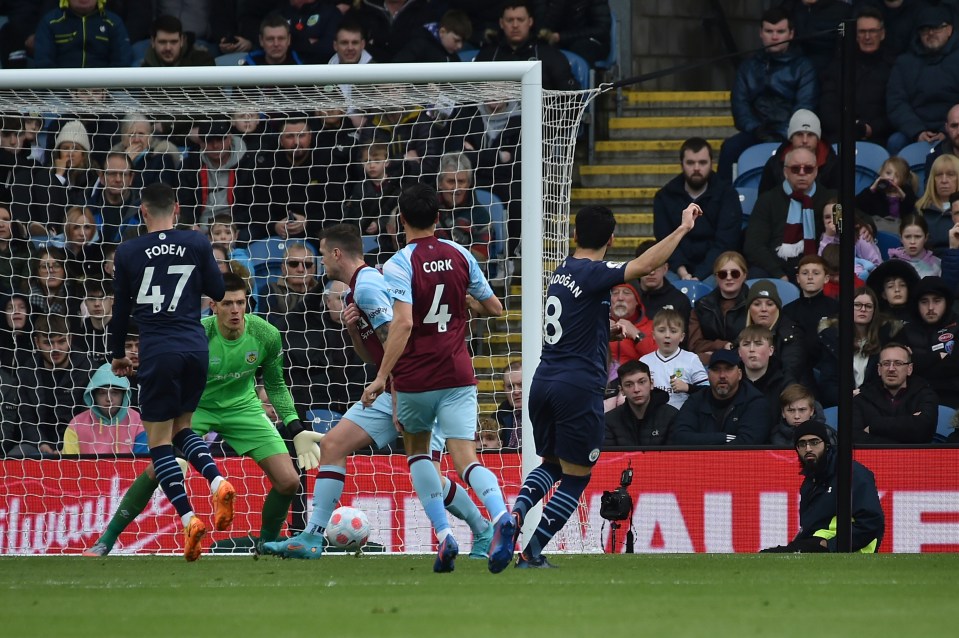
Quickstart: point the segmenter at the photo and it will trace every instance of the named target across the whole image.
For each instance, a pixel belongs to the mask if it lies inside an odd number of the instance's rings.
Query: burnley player
[[[313,509],[306,529],[300,534],[284,541],[263,544],[263,552],[290,558],[314,559],[322,556],[324,531],[344,489],[347,457],[355,451],[373,446],[381,448],[394,442],[398,434],[393,421],[393,406],[391,394],[384,391],[367,410],[359,402],[352,407],[320,442],[322,462],[314,486]],[[344,321],[356,352],[366,363],[379,364],[383,354],[382,342],[387,338],[392,317],[392,308],[382,273],[365,265],[361,235],[355,225],[339,224],[325,230],[320,243],[320,251],[326,276],[349,285],[350,290],[344,308]],[[469,524],[474,534],[470,557],[486,559],[493,532],[492,526],[482,516],[467,492],[452,481],[444,479],[443,496],[446,509]],[[435,436],[431,446],[437,461],[444,444]]]
[[[124,344],[131,311],[140,331],[139,365],[137,371],[142,420],[147,434],[152,462],[160,485],[181,518],[185,536],[184,558],[189,561],[198,560],[206,527],[193,511],[185,490],[183,473],[174,457],[173,444],[183,451],[190,463],[210,482],[214,505],[214,527],[219,530],[226,530],[232,522],[235,490],[221,475],[204,442],[191,429],[191,418],[205,386],[208,363],[208,345],[200,320],[201,299],[205,295],[215,300],[223,299],[224,284],[208,240],[196,231],[174,230],[178,209],[173,188],[157,182],[141,190],[141,214],[148,231],[146,235],[124,242],[117,249],[114,260],[115,305],[107,342],[113,357],[112,368],[117,377],[133,374],[133,362],[125,355]]]
[[[702,210],[695,204],[690,204],[683,212],[680,226],[637,258],[627,263],[606,262],[605,255],[612,242],[616,220],[609,209],[599,206],[586,206],[576,214],[574,236],[577,247],[572,256],[566,258],[550,277],[545,307],[544,342],[540,363],[534,374],[529,394],[529,410],[537,453],[544,460],[527,477],[511,512],[515,520],[513,544],[527,512],[559,482],[553,495],[545,505],[539,524],[517,561],[516,567],[552,567],[541,553],[544,547],[572,516],[590,479],[591,469],[598,459],[604,438],[603,396],[607,378],[607,352],[611,334],[609,318],[610,288],[643,277],[666,262],[679,242],[693,227]],[[497,545],[501,539],[494,537],[493,544]]]
[[[430,460],[430,442],[434,422],[447,447],[459,476],[474,490],[486,508],[495,529],[494,539],[504,524],[512,527],[512,518],[507,514],[503,497],[495,475],[478,462],[475,449],[477,402],[476,379],[466,344],[469,311],[466,304],[477,314],[501,316],[503,308],[470,252],[458,244],[433,236],[439,208],[435,190],[422,183],[405,188],[399,199],[400,218],[409,243],[386,262],[383,272],[392,301],[393,318],[376,378],[364,391],[361,403],[369,408],[385,390],[391,374],[398,422],[403,431],[412,483],[435,531],[439,546],[434,572],[452,572],[459,549],[444,511],[441,481]],[[504,549],[491,546],[489,569],[496,573],[511,560],[512,548],[503,562]]]
[[[192,429],[201,437],[214,430],[240,455],[252,458],[261,468],[270,481],[272,487],[263,504],[259,542],[274,541],[278,537],[300,483],[285,443],[274,424],[266,415],[261,401],[256,392],[256,378],[261,371],[266,393],[292,439],[300,467],[309,470],[316,468],[320,460],[319,441],[322,435],[303,428],[284,378],[281,334],[276,328],[260,317],[247,313],[247,286],[243,279],[231,272],[223,276],[225,288],[223,299],[213,303],[213,315],[201,320],[209,346],[210,360],[206,385],[192,421]],[[102,556],[109,553],[120,534],[145,508],[158,484],[153,467],[148,465],[124,495],[106,530],[93,547],[83,553],[87,556]]]

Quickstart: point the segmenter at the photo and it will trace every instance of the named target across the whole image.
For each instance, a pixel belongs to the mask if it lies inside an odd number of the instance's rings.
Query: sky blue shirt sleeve
[[[370,269],[363,269],[353,294],[354,301],[368,318],[375,330],[392,320],[392,303],[384,277],[374,270]]]
[[[466,248],[459,244],[448,240],[440,240],[445,243],[456,248],[464,257],[468,263],[470,283],[468,289],[469,294],[473,296],[477,301],[483,301],[493,296],[493,292],[476,259]]]
[[[383,273],[387,290],[391,300],[398,300],[409,304],[413,304],[412,293],[413,270],[410,255],[414,246],[407,246],[390,258],[384,266]]]

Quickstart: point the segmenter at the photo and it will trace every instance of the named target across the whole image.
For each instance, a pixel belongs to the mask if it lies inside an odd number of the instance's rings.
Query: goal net
[[[7,71],[0,78],[2,121],[0,143],[0,300],[5,311],[0,329],[3,492],[0,496],[0,554],[78,553],[98,539],[126,489],[149,462],[135,387],[111,395],[104,330],[112,309],[112,255],[118,243],[143,231],[138,208],[140,188],[158,180],[176,188],[182,225],[209,235],[222,269],[239,273],[249,281],[254,310],[283,331],[288,381],[300,416],[318,430],[327,431],[359,396],[371,373],[353,352],[341,321],[343,285],[324,278],[318,254],[319,233],[327,226],[345,221],[361,229],[367,263],[380,267],[405,241],[397,228],[396,198],[403,186],[420,180],[437,188],[441,204],[438,233],[470,249],[507,307],[503,319],[473,321],[469,343],[479,384],[478,445],[485,441],[481,461],[502,478],[507,501],[513,502],[525,473],[536,463],[528,427],[510,403],[511,364],[525,363],[520,374],[527,387],[539,357],[544,278],[568,252],[570,193],[574,152],[583,112],[596,92],[541,92],[539,64],[526,62],[404,65],[150,69]],[[371,542],[391,552],[430,552],[433,547],[429,524],[412,489],[402,449],[364,450],[350,458],[342,503],[366,510],[372,525]],[[241,494],[232,531],[213,535],[214,551],[249,551],[249,537],[259,533],[261,507],[271,485],[255,462],[239,457],[215,434],[208,437],[222,469]],[[114,553],[178,553],[181,526],[160,490],[120,538]],[[554,541],[560,551],[602,551],[598,499]],[[285,531],[299,532],[309,515],[314,477],[306,474]],[[209,514],[206,482],[192,469],[187,479],[192,502],[200,515]],[[452,518],[457,538],[469,539],[467,525]],[[444,475],[458,481],[450,463],[444,460]],[[136,355],[136,338],[130,338],[127,352]]]

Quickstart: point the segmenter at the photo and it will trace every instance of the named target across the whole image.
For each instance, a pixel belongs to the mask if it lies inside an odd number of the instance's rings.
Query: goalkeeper
[[[193,430],[201,437],[212,431],[218,432],[239,454],[250,457],[262,468],[272,485],[263,505],[259,542],[277,540],[299,485],[299,475],[292,462],[285,442],[266,414],[255,390],[257,373],[262,370],[265,387],[270,400],[293,439],[300,467],[307,471],[319,466],[320,452],[318,442],[322,435],[303,428],[283,377],[281,335],[277,329],[261,318],[247,313],[247,287],[243,279],[230,272],[223,276],[226,292],[221,302],[213,302],[213,315],[201,320],[209,342],[210,362],[206,386],[193,417]],[[83,553],[87,556],[104,556],[110,552],[120,534],[146,506],[159,484],[151,464],[137,478],[123,497],[105,532],[92,547]]]

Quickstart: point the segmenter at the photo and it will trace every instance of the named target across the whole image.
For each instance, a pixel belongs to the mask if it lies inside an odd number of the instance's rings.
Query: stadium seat
[[[949,406],[941,405],[938,408],[938,417],[936,433],[933,438],[933,443],[944,443],[946,440],[955,430],[952,424],[953,415],[956,413],[956,409]]]
[[[248,53],[240,52],[223,54],[216,57],[215,62],[217,66],[233,66],[242,65],[243,61],[246,57]]]
[[[878,231],[877,236],[877,244],[882,260],[884,261],[888,259],[888,250],[892,248],[902,247],[901,239],[899,236],[893,233],[882,231]]]
[[[734,187],[748,187],[758,189],[764,167],[769,158],[774,155],[780,144],[773,142],[768,142],[755,145],[748,148],[738,157],[736,176],[734,183]]]
[[[362,238],[363,246],[363,250],[364,254],[376,254],[379,250],[378,238],[374,235],[364,235]]]
[[[609,52],[606,59],[597,61],[594,65],[596,69],[608,70],[617,67],[619,63],[619,27],[618,20],[615,13],[611,9],[610,14],[611,19],[610,40],[610,45]]]
[[[487,190],[481,189],[474,189],[474,195],[478,203],[488,207],[491,218],[491,242],[489,252],[490,260],[501,258],[506,254],[506,229],[507,219],[505,207],[499,197]]]
[[[461,49],[458,53],[459,58],[463,62],[470,62],[474,61],[480,49],[472,49]]]
[[[883,147],[873,143],[865,142],[856,142],[856,150],[855,161],[856,175],[855,192],[858,193],[867,188],[877,179],[882,165],[889,156],[888,151]],[[834,143],[833,148],[835,152],[839,153],[839,145]]]
[[[586,90],[590,88],[590,70],[589,63],[581,56],[573,52],[561,49],[561,51],[566,57],[570,65],[572,73],[578,84],[581,90]]]
[[[898,156],[905,160],[919,179],[919,185],[917,194],[921,194],[924,187],[925,179],[925,165],[928,154],[932,151],[934,144],[920,141],[909,144],[899,151]]]
[[[751,287],[761,281],[767,281],[774,284],[780,297],[783,306],[799,298],[800,294],[800,290],[796,285],[782,279],[770,278],[757,278],[748,280],[747,279],[746,284]]]
[[[311,424],[314,431],[325,434],[335,425],[339,422],[343,415],[335,411],[324,409],[309,410],[306,414],[306,420]]]
[[[739,198],[742,210],[743,222],[743,227],[744,229],[758,198],[758,189],[753,187],[740,186],[735,188],[739,194]]]
[[[145,56],[151,45],[151,41],[147,39],[136,42],[131,45],[133,63],[132,63],[131,67],[140,67]]]
[[[684,294],[685,294],[691,303],[695,303],[696,300],[710,293],[714,289],[703,282],[697,281],[689,280],[675,282],[674,285]]]
[[[838,406],[832,406],[824,409],[823,412],[825,423],[838,432],[839,427],[838,420]]]

